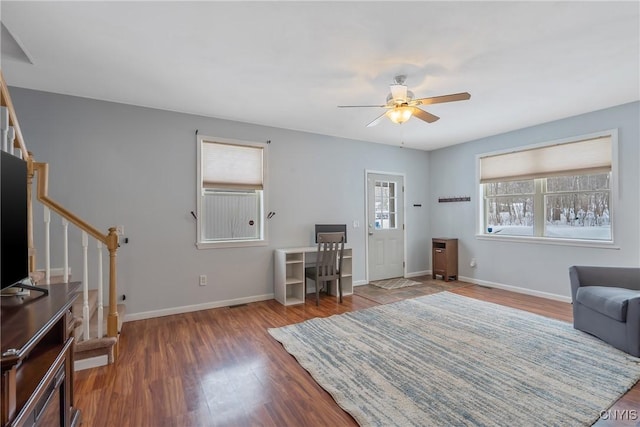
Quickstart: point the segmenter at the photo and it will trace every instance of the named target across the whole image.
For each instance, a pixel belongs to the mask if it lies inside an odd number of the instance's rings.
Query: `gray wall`
[[[536,293],[544,293],[568,297],[570,293],[568,274],[568,267],[575,264],[624,266],[640,266],[640,177],[639,172],[640,156],[639,141],[640,103],[636,102],[486,138],[430,152],[429,164],[430,176],[429,183],[433,200],[430,205],[430,219],[431,229],[435,237],[459,237],[459,261],[460,275],[479,283],[517,287]],[[482,240],[475,237],[478,205],[478,189],[476,181],[476,154],[587,134],[613,128],[619,129],[619,200],[613,200],[614,234],[615,249]],[[472,203],[437,203],[438,196],[471,195]],[[477,258],[477,268],[470,268],[470,259]]]
[[[639,102],[629,104],[428,152],[294,131],[15,88],[10,89],[27,144],[37,160],[50,163],[50,196],[101,229],[122,224],[131,242],[119,249],[119,292],[127,295],[127,312],[133,315],[201,304],[212,304],[264,298],[273,292],[273,248],[310,245],[314,222],[339,222],[348,224],[349,241],[354,250],[354,282],[365,282],[365,169],[406,173],[407,271],[409,275],[430,270],[430,238],[435,237],[457,237],[460,241],[460,276],[477,283],[519,288],[531,293],[569,297],[568,266],[578,264],[634,266],[640,265],[640,195]],[[617,249],[480,240],[475,237],[477,216],[476,154],[580,135],[612,128],[619,129],[619,197],[614,206],[614,236]],[[196,129],[206,135],[257,141],[271,140],[269,159],[269,189],[267,209],[278,213],[268,222],[269,246],[263,247],[199,250],[195,248],[195,223],[189,212],[195,210],[196,198]],[[36,209],[36,242],[42,248],[43,232],[41,209]],[[81,256],[79,250],[71,254],[75,280],[81,279]],[[437,203],[438,196],[471,196],[472,202]],[[198,286],[198,275],[207,274],[209,286]],[[330,158],[335,164],[326,170],[317,166]],[[60,255],[54,253],[52,267],[61,267]],[[470,258],[477,258],[477,268],[469,267]],[[53,234],[53,245],[59,244],[60,236]],[[70,236],[77,242],[81,241],[77,231]],[[360,221],[361,228],[351,227],[354,220]],[[38,264],[43,267],[42,249]]]
[[[38,161],[50,163],[50,196],[105,232],[109,226],[123,225],[130,242],[118,251],[119,291],[127,296],[127,312],[133,314],[201,304],[257,298],[273,293],[273,248],[310,245],[315,223],[347,222],[349,241],[354,250],[354,282],[365,282],[365,169],[406,173],[407,235],[407,270],[409,274],[429,269],[429,153],[421,151],[132,106],[15,88],[11,88],[11,93],[28,148]],[[190,213],[196,206],[196,130],[205,135],[256,141],[270,140],[268,209],[278,213],[268,222],[269,246],[263,247],[199,250],[195,248],[195,223]],[[35,213],[37,246],[43,248],[42,210],[38,208]],[[73,279],[81,280],[81,254],[77,251],[72,254]],[[198,287],[199,274],[208,274],[209,286]],[[61,257],[54,253],[52,267],[62,267]],[[53,246],[61,244],[58,234],[53,234]],[[81,239],[75,231],[70,237],[77,243]],[[361,228],[351,227],[354,220],[360,221]],[[334,163],[324,169],[319,166],[327,161]],[[37,265],[43,267],[43,249]],[[423,208],[411,207],[415,203],[423,203]]]

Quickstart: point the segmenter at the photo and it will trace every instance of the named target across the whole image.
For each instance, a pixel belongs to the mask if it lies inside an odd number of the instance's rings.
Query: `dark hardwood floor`
[[[299,322],[317,316],[322,317],[379,305],[366,297],[355,295],[344,298],[344,304],[338,304],[333,297],[324,296],[318,308],[312,298],[305,305],[285,307],[273,300],[226,308],[215,309],[124,323],[119,358],[114,365],[77,372],[75,376],[75,404],[82,412],[83,426],[154,426],[348,426],[358,425],[268,333],[265,329]],[[470,285],[449,290],[455,293],[533,312],[566,321],[572,318],[570,304],[499,290]],[[640,416],[640,384],[636,385],[611,408],[611,414],[627,420],[599,420],[598,426],[636,426],[639,420],[632,420],[634,412]]]

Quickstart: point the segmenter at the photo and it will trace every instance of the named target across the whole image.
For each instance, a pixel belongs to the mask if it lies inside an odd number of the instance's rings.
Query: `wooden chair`
[[[319,301],[320,283],[326,283],[327,293],[329,288],[328,282],[336,280],[339,294],[339,300],[342,304],[342,263],[345,237],[345,233],[340,232],[338,233],[318,233],[318,248],[316,262],[317,265],[305,268],[305,277],[315,281],[316,299],[316,305],[319,305]]]

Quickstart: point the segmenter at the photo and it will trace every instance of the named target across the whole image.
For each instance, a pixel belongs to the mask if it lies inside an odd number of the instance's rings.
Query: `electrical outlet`
[[[205,275],[200,275],[199,278],[199,285],[202,286],[206,286],[207,284],[207,276]]]
[[[477,262],[475,258],[472,258],[470,262],[470,267],[475,268],[477,266]]]
[[[118,235],[123,236],[124,236],[124,227],[123,225],[120,225],[116,226],[116,231]]]

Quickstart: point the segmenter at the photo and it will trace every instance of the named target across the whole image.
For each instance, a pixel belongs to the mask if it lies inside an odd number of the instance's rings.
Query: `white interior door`
[[[404,176],[375,173],[367,173],[367,185],[368,269],[368,280],[373,281],[404,276]]]

